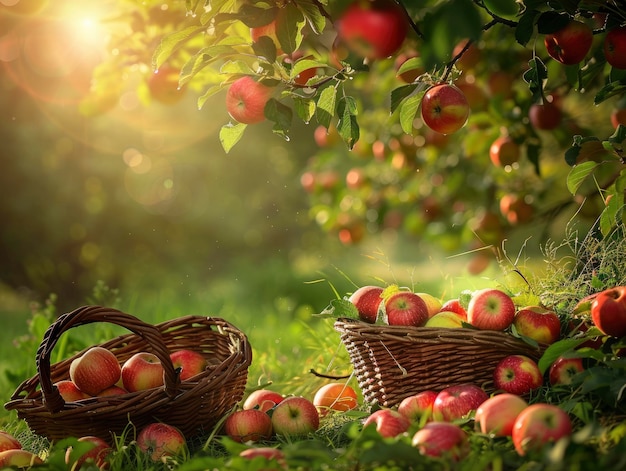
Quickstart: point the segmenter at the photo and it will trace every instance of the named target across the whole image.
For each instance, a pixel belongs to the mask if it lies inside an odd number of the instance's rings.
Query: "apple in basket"
[[[485,391],[477,385],[467,383],[446,387],[438,393],[433,405],[433,418],[437,421],[451,421],[462,418],[479,407],[489,397]]]
[[[153,461],[160,461],[162,457],[171,456],[176,456],[182,453],[186,446],[186,441],[184,436],[178,428],[164,423],[152,423],[144,427],[139,433],[136,441],[138,446],[141,451],[148,454]]]
[[[20,449],[22,448],[21,444],[14,436],[9,433],[5,431],[0,431],[0,452],[11,449]]]
[[[285,398],[277,392],[266,389],[260,389],[254,391],[248,396],[244,402],[243,407],[244,410],[251,409],[258,409],[265,412],[270,410]]]
[[[463,458],[468,454],[470,449],[467,434],[456,424],[445,422],[430,422],[415,433],[412,439],[412,446],[418,449],[422,455],[434,457],[448,457],[456,461]]]
[[[73,402],[77,401],[91,397],[91,396],[86,393],[82,391],[75,385],[73,381],[69,380],[62,380],[55,383],[54,384],[57,388],[61,396],[65,402]]]
[[[515,317],[516,309],[513,301],[509,295],[498,289],[486,288],[472,293],[467,311],[467,318],[469,323],[475,327],[482,330],[504,330],[511,325]]]
[[[477,409],[474,417],[476,430],[484,434],[495,436],[511,436],[513,426],[517,417],[528,405],[524,399],[516,394],[502,393],[491,397],[482,403]]]
[[[182,349],[172,353],[170,356],[174,368],[181,368],[180,377],[181,381],[185,381],[203,372],[207,365],[207,360],[201,353],[187,349]]]
[[[162,365],[158,357],[152,353],[144,352],[138,352],[125,361],[121,369],[122,382],[125,389],[130,392],[134,392],[158,387],[164,385],[164,380],[163,376],[164,372]]]
[[[364,422],[363,428],[375,426],[378,433],[384,438],[394,437],[407,431],[411,424],[409,419],[398,411],[391,409],[379,409],[368,416]]]
[[[42,464],[43,460],[37,455],[29,451],[21,449],[8,449],[0,452],[0,469],[11,468],[13,469],[18,468],[29,468],[34,465]]]
[[[388,325],[413,326],[423,326],[427,321],[429,317],[428,308],[424,300],[418,295],[412,292],[406,291],[398,291],[385,300],[385,309]]]
[[[233,440],[240,443],[249,442],[256,442],[270,439],[272,434],[272,420],[268,414],[258,409],[249,409],[245,410],[238,410],[231,413],[227,418],[224,424],[224,430],[227,436]]]
[[[441,310],[442,304],[441,300],[430,294],[422,292],[418,292],[417,295],[424,300],[428,309],[429,318],[431,317]]]
[[[376,323],[378,316],[378,312],[382,299],[383,287],[366,285],[358,288],[348,299],[356,307],[359,314],[359,317],[362,321],[370,323]]]
[[[116,356],[110,351],[102,347],[92,347],[80,356],[74,359],[70,364],[69,373],[70,378],[80,390],[91,396],[95,396],[103,390],[113,385],[119,381],[121,374],[121,368]]]
[[[316,431],[319,427],[320,420],[318,410],[312,402],[306,398],[298,396],[292,396],[286,398],[282,401],[274,408],[271,419],[274,432],[279,435],[294,437],[302,436]]]
[[[75,448],[71,446],[67,448],[65,456],[65,463],[73,469],[79,470],[86,462],[92,462],[100,469],[104,469],[107,465],[107,457],[112,450],[111,446],[107,442],[100,438],[95,436],[85,436],[78,439],[79,442],[87,445],[79,445]]]

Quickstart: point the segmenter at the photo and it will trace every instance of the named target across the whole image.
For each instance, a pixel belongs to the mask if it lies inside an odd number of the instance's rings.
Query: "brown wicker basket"
[[[211,429],[243,396],[252,355],[247,336],[223,319],[198,316],[186,316],[155,325],[148,324],[130,315],[114,309],[97,306],[85,306],[60,316],[48,329],[36,354],[37,374],[20,385],[5,405],[6,410],[16,410],[18,417],[25,420],[34,432],[51,440],[94,435],[111,442],[114,434],[119,435],[131,424],[138,429],[151,422],[160,421],[178,427],[187,438]],[[95,397],[79,401],[65,403],[53,383],[69,377],[69,367],[73,359],[80,356],[83,351],[56,364],[50,365],[51,353],[61,335],[71,328],[95,322],[107,322],[127,328],[131,332],[99,345],[112,351],[121,363],[140,351],[152,352],[160,359],[164,369],[164,386],[115,396]],[[169,357],[169,353],[181,349],[188,349],[202,353],[210,364],[204,372],[182,382]]]
[[[538,360],[544,348],[536,348],[504,332],[458,328],[433,328],[394,326],[370,324],[355,319],[339,318],[333,326],[341,335],[341,339],[347,350],[366,403],[390,407],[399,403],[405,398],[425,390],[439,390],[456,384],[473,383],[483,387],[488,392],[493,391],[493,372],[498,362],[510,354],[522,354]]]

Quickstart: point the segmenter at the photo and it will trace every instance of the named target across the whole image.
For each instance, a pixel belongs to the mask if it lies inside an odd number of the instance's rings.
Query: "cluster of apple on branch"
[[[288,139],[297,119],[311,126],[321,150],[309,159],[301,181],[311,195],[312,217],[326,230],[337,233],[344,243],[356,243],[369,233],[392,229],[423,236],[442,243],[443,248],[498,246],[510,230],[541,217],[550,222],[562,208],[574,207],[592,219],[600,216],[601,233],[606,234],[622,216],[626,178],[623,172],[626,104],[626,6],[620,1],[461,0],[410,2],[399,0],[300,0],[186,1],[186,12],[172,7],[161,11],[166,20],[153,21],[155,6],[150,4],[147,22],[160,27],[150,34],[159,39],[153,50],[151,80],[174,70],[179,88],[196,88],[199,109],[217,93],[225,92],[226,124],[220,129],[220,140],[226,153],[240,141],[249,126],[268,121],[274,134]],[[553,180],[567,180],[560,194]]]

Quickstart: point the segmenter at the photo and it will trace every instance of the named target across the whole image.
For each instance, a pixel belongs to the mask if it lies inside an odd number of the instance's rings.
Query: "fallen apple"
[[[237,442],[257,442],[263,440],[270,440],[272,433],[272,422],[270,417],[267,413],[257,409],[246,409],[232,412],[227,418],[224,424],[224,431],[228,437]]]
[[[618,338],[626,336],[626,286],[618,286],[601,292],[596,295],[591,304],[591,316],[594,324],[603,334]]]
[[[137,445],[141,451],[148,454],[152,461],[160,461],[163,457],[172,456],[176,456],[182,454],[186,447],[186,441],[184,436],[177,427],[158,422],[149,424],[142,428],[137,437]]]
[[[433,404],[433,417],[435,421],[444,421],[448,422],[462,418],[478,408],[489,397],[485,391],[480,387],[473,384],[465,383],[445,388],[439,392]]]
[[[514,423],[517,417],[529,404],[518,394],[502,393],[493,396],[489,398],[480,405],[476,411],[474,419],[475,423],[475,428],[482,433],[494,436],[511,436]]]
[[[383,437],[389,438],[394,437],[406,432],[409,428],[411,423],[409,419],[398,411],[391,409],[379,409],[369,415],[365,420],[363,424],[363,428],[370,427],[375,427],[378,433]]]
[[[552,404],[536,403],[525,408],[518,416],[515,421],[512,431],[512,438],[514,446],[518,454],[522,456],[531,450],[537,450],[564,437],[568,437],[572,431],[572,426],[571,421],[567,413],[557,406]]]
[[[259,389],[250,393],[243,404],[243,409],[254,409],[256,408],[262,411],[267,412],[273,408],[284,399],[282,395],[274,391],[263,389]]]
[[[426,390],[407,397],[402,400],[398,406],[398,412],[413,422],[421,423],[423,421],[428,421],[432,420],[432,414],[434,402],[438,394],[438,392],[431,390]]]
[[[574,376],[584,371],[585,369],[583,363],[582,358],[578,357],[570,357],[560,356],[551,364],[548,374],[549,381],[552,386],[561,385],[570,385]]]
[[[272,425],[274,430],[277,435],[296,437],[305,435],[315,432],[319,427],[319,414],[317,409],[311,401],[303,397],[297,396],[292,396],[286,398],[282,401],[274,408],[271,419]]]
[[[467,435],[459,425],[447,422],[430,422],[415,433],[412,439],[412,446],[416,447],[422,455],[434,457],[448,457],[455,461],[462,459],[470,452],[469,443]]]
[[[561,325],[560,318],[554,311],[538,306],[528,306],[518,310],[513,321],[513,325],[518,333],[534,340],[541,344],[549,345],[560,339]]]
[[[543,376],[536,362],[530,358],[524,355],[508,355],[497,364],[493,374],[494,386],[499,390],[509,393],[519,395],[526,395],[542,386],[543,382]]]

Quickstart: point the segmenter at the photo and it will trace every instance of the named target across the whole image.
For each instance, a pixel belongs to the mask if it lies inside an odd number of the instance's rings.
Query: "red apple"
[[[240,123],[249,124],[254,124],[265,120],[264,109],[272,94],[272,88],[254,80],[249,76],[245,76],[236,80],[229,86],[226,96],[226,107],[228,112],[233,119]]]
[[[591,47],[593,39],[593,33],[591,28],[587,24],[574,20],[570,20],[566,26],[551,34],[546,35],[544,39],[545,46],[550,56],[556,60],[566,65],[570,65],[577,64],[582,61],[589,51]]]
[[[125,389],[130,392],[134,392],[158,387],[164,385],[163,368],[161,363],[156,355],[146,352],[138,352],[125,361],[121,370],[122,381]]]
[[[503,167],[509,165],[511,165],[519,160],[521,152],[518,144],[509,136],[500,136],[491,144],[489,152],[490,154],[490,158],[493,164],[499,167]]]
[[[113,385],[119,381],[121,373],[121,368],[119,362],[114,354],[110,351],[102,347],[92,347],[80,356],[72,361],[70,365],[69,372],[70,378],[79,389],[90,396],[95,396],[103,390]]]
[[[538,403],[527,406],[518,416],[515,421],[512,432],[512,437],[513,443],[518,454],[522,456],[531,450],[539,449],[548,443],[556,441],[571,434],[572,428],[571,421],[567,413],[555,405],[541,403]]]
[[[543,103],[535,103],[530,106],[529,111],[529,119],[533,128],[540,130],[552,130],[557,128],[562,122],[562,112],[559,106],[553,102],[544,99]]]
[[[151,423],[143,428],[139,433],[137,437],[137,444],[140,450],[148,454],[153,461],[160,461],[163,457],[180,455],[186,447],[186,441],[184,436],[178,428],[164,423]]]
[[[620,286],[605,290],[597,294],[591,304],[591,314],[594,325],[604,334],[614,337],[621,337],[626,336],[626,286]]]
[[[282,49],[281,49],[279,40],[276,33],[276,21],[274,20],[269,23],[265,25],[250,28],[250,32],[251,36],[253,42],[258,42],[261,37],[265,36],[270,38],[273,42],[276,48],[276,54],[282,54]]]
[[[427,306],[429,318],[433,316],[440,311],[442,304],[441,300],[432,295],[428,293],[420,292],[416,293],[419,297],[423,299]]]
[[[271,420],[274,431],[278,435],[296,437],[315,432],[319,427],[319,414],[314,404],[309,400],[303,397],[293,396],[285,399],[278,404],[273,411]]]
[[[243,408],[245,410],[256,408],[264,412],[266,412],[270,410],[283,400],[283,396],[276,392],[265,389],[254,390],[244,401]]]
[[[70,380],[62,380],[55,383],[54,386],[56,386],[61,396],[65,402],[73,402],[77,401],[91,397],[91,396],[77,388],[75,384]]]
[[[612,110],[610,118],[612,124],[614,128],[617,128],[620,124],[624,126],[626,126],[626,108],[617,108],[613,110]]]
[[[528,203],[523,195],[509,193],[502,196],[499,204],[501,213],[511,225],[516,225],[526,223],[532,220],[534,210],[532,205]]]
[[[349,301],[356,306],[361,320],[370,323],[375,323],[378,318],[379,307],[381,306],[383,289],[382,287],[368,285],[360,287],[349,297]]]
[[[506,330],[513,322],[516,310],[514,303],[510,296],[499,289],[489,288],[484,288],[473,293],[470,300],[467,311],[468,322],[476,328],[484,330]]]
[[[283,469],[288,469],[288,468],[284,453],[280,449],[271,447],[259,447],[255,448],[249,448],[244,450],[239,453],[239,456],[250,460],[261,457],[268,461],[268,464],[277,464]],[[268,471],[275,469],[273,468],[262,468]]]
[[[433,418],[437,421],[444,421],[449,422],[463,417],[475,410],[489,397],[485,391],[477,385],[466,383],[448,387],[439,392],[433,404]]]
[[[90,444],[90,448],[77,457],[73,447],[68,447],[65,456],[65,463],[71,467],[71,469],[81,469],[85,463],[90,462],[94,464],[100,469],[105,469],[108,465],[107,458],[112,449],[110,445],[101,438],[94,436],[79,437],[78,442]]]
[[[491,397],[482,403],[478,408],[474,417],[476,431],[493,436],[511,436],[513,426],[517,417],[529,404],[517,394],[503,393]]]
[[[437,328],[463,328],[463,323],[467,321],[463,316],[455,312],[449,311],[444,311],[436,313],[432,318],[431,316],[424,325],[424,327]]]
[[[21,449],[22,447],[21,443],[12,435],[5,431],[0,431],[0,452],[11,449]]]
[[[388,325],[416,326],[423,326],[428,319],[428,307],[421,297],[414,293],[406,291],[398,291],[386,300],[384,304]]]
[[[549,370],[548,376],[551,386],[562,385],[567,385],[571,384],[573,376],[585,370],[581,357],[565,357],[561,356],[554,361]]]
[[[18,468],[29,468],[32,466],[39,464],[43,464],[43,460],[37,455],[29,451],[21,449],[8,449],[0,452],[0,469],[11,468],[13,469]]]
[[[539,343],[548,345],[557,341],[560,337],[561,325],[559,317],[555,312],[539,306],[528,306],[518,310],[513,321],[513,324],[517,332],[522,335],[533,339]]]
[[[184,349],[173,352],[170,356],[173,366],[181,369],[180,376],[181,381],[185,381],[204,371],[207,365],[207,360],[201,353],[187,349]]]
[[[338,38],[354,53],[366,58],[375,59],[382,59],[390,56],[398,50],[405,40],[408,30],[408,23],[405,11],[395,2],[391,0],[381,0],[363,1],[357,0],[352,2],[339,18],[336,24]]]
[[[464,126],[469,116],[469,104],[464,94],[458,87],[448,84],[439,84],[428,89],[422,99],[421,106],[421,115],[424,122],[430,129],[442,134],[448,134],[456,132]]]
[[[622,26],[611,30],[606,34],[603,45],[604,54],[607,61],[610,65],[618,69],[626,69],[626,26]]]
[[[412,422],[421,422],[423,419],[427,421],[432,419],[432,413],[434,402],[438,394],[436,391],[430,390],[426,390],[404,398],[400,403],[398,407],[398,412],[402,415],[406,417]]]
[[[272,434],[272,422],[270,417],[267,413],[257,409],[248,409],[246,410],[239,410],[232,413],[228,416],[224,424],[224,428],[226,435],[236,442],[256,442],[270,439]]]
[[[440,309],[441,312],[446,311],[450,312],[454,312],[462,316],[466,321],[467,317],[467,312],[463,306],[458,298],[454,298],[456,299],[451,299],[443,303],[442,307]]]
[[[379,409],[368,416],[363,423],[363,427],[376,427],[377,432],[383,437],[388,438],[394,437],[406,432],[410,426],[410,421],[407,417],[395,410],[389,409]]]
[[[539,368],[536,362],[530,358],[524,355],[508,355],[499,362],[496,367],[493,374],[494,386],[498,389],[508,393],[520,395],[525,395],[538,388],[543,384],[543,377]]]
[[[448,457],[456,461],[465,457],[469,452],[469,443],[467,435],[459,425],[446,422],[429,422],[422,428],[416,432],[412,439],[412,445],[418,449],[422,455],[434,457]]]

